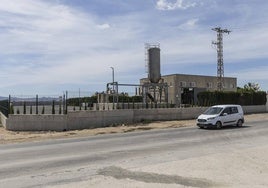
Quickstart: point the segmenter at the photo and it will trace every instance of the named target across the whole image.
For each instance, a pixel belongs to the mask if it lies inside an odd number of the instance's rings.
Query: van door
[[[240,119],[239,116],[238,108],[236,106],[232,106],[234,107],[231,107],[231,115],[230,120],[232,120],[231,124],[233,125],[237,123],[238,119]]]
[[[226,107],[223,111],[221,115],[221,120],[223,125],[231,125],[236,123],[236,115],[232,112],[232,108],[234,107]]]
[[[223,113],[225,113],[228,115],[224,116],[224,120],[223,124],[226,125],[232,125],[236,124],[237,120],[237,117],[238,111],[237,107],[233,106],[229,107],[226,107],[228,108],[224,109]]]

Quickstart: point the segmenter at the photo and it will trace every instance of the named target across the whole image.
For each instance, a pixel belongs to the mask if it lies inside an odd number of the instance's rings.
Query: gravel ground
[[[165,121],[148,123],[144,124],[124,125],[113,127],[102,128],[90,129],[71,131],[61,132],[54,132],[50,131],[46,132],[21,132],[9,131],[5,130],[1,125],[0,128],[0,144],[14,143],[27,142],[44,140],[49,139],[65,138],[72,137],[84,137],[92,135],[106,134],[115,133],[120,133],[136,131],[141,131],[153,129],[162,129],[171,127],[175,128],[178,127],[182,127],[195,126],[195,120],[182,120],[178,121]],[[248,122],[256,121],[261,119],[263,120],[268,119],[268,113],[258,114],[245,115],[245,121]]]

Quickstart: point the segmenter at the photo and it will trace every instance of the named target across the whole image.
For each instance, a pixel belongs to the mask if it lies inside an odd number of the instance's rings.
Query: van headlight
[[[215,119],[215,117],[211,117],[206,120],[211,120]]]

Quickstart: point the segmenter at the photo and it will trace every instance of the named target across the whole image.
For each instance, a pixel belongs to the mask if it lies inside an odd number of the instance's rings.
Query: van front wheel
[[[216,128],[219,129],[223,128],[222,127],[222,125],[220,121],[219,120],[216,124]]]

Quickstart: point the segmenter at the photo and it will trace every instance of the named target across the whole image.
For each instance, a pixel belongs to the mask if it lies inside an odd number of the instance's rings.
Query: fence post
[[[62,114],[62,100],[60,98],[59,105],[59,114]]]
[[[26,114],[26,102],[24,100],[23,105],[23,114]]]
[[[55,114],[55,101],[53,99],[52,104],[52,114]]]
[[[69,113],[68,112],[68,91],[66,91],[65,102],[66,100],[65,105],[65,114]]]
[[[132,109],[136,109],[135,108],[134,98],[132,96]]]
[[[8,111],[7,118],[11,112],[11,95],[9,95],[8,104]]]
[[[45,107],[44,104],[42,110],[41,114],[45,114]]]
[[[36,114],[38,114],[38,95],[36,95]]]
[[[81,112],[82,108],[81,104],[80,91],[80,87],[79,90],[79,109]]]
[[[63,114],[67,114],[65,112],[66,107],[65,106],[66,104],[65,95],[64,93],[62,98],[63,100]]]

